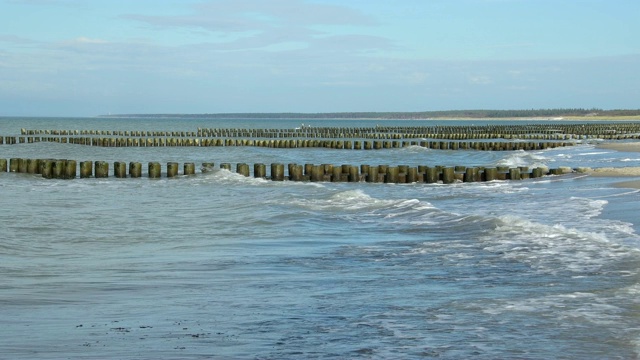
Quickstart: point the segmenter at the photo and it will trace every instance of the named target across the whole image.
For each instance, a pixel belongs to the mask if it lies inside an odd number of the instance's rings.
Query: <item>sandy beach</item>
[[[619,151],[634,152],[640,152],[640,142],[622,142],[620,143],[603,143],[598,145],[597,147],[599,148]]]
[[[591,176],[612,177],[640,177],[640,167],[623,167],[621,168],[599,168],[588,171]],[[633,152],[640,152],[640,142],[625,142],[621,143],[604,143],[597,146],[598,148],[618,151]],[[632,180],[618,183],[614,186],[618,187],[640,189],[640,180]]]
[[[636,177],[640,178],[640,167],[621,167],[617,168],[611,167],[603,167],[605,168],[588,169],[582,170],[591,176],[600,177]],[[640,189],[640,180],[629,180],[631,181],[626,181],[615,184],[616,187]]]

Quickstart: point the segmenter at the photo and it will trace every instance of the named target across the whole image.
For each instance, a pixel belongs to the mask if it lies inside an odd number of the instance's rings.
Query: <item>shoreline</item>
[[[612,150],[626,152],[640,152],[640,142],[616,142],[618,143],[610,142],[605,143],[601,143],[596,146],[596,148]]]
[[[211,116],[213,117],[197,116],[192,117],[188,116],[165,116],[159,115],[155,117],[146,115],[133,115],[129,116],[121,115],[114,115],[110,116],[101,115],[92,117],[98,119],[102,118],[106,119],[110,118],[115,119],[211,119],[234,120],[263,120],[267,121],[280,120],[294,120],[317,121],[329,120],[350,121],[360,121],[364,120],[369,121],[506,121],[541,121],[556,122],[560,121],[575,122],[623,121],[634,122],[640,122],[640,116],[622,116],[618,117],[614,116],[608,117],[559,117],[555,118],[541,117],[525,117],[497,118],[489,117],[485,118],[463,117],[440,117],[418,118],[388,118],[368,117],[358,118],[320,117],[316,118],[298,117],[237,117],[233,116],[225,117]]]
[[[625,188],[636,189],[640,190],[640,180],[636,180],[632,181],[629,181],[621,182],[613,184],[614,187],[619,188]]]

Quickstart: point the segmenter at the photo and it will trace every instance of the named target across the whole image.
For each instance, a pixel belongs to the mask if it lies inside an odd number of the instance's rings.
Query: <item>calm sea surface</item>
[[[46,180],[31,174],[0,173],[0,359],[208,359],[386,358],[493,359],[637,359],[640,355],[640,192],[612,186],[625,179],[570,175],[515,182],[436,184],[308,183],[278,182],[244,177],[224,170],[176,178]],[[240,147],[107,148],[53,143],[0,145],[0,158],[65,158],[79,161],[202,162],[256,163],[432,165],[591,166],[640,166],[640,154],[598,149],[591,142],[568,148],[529,152],[438,151],[415,147],[374,151]],[[367,121],[102,119],[0,118],[0,136],[19,135],[20,129],[195,131],[199,128],[296,128],[302,122],[316,126],[434,125],[463,123],[423,121]]]

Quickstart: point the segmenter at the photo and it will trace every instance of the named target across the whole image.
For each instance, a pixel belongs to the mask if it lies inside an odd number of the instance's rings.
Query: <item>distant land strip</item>
[[[640,109],[619,109],[613,110],[569,108],[565,109],[541,109],[519,110],[458,110],[436,111],[406,112],[337,112],[315,113],[296,113],[292,112],[274,113],[215,113],[193,114],[117,114],[101,115],[97,117],[120,118],[187,118],[242,119],[376,119],[401,120],[424,119],[513,119],[522,118],[567,119],[577,118],[586,120],[591,119],[640,119]]]

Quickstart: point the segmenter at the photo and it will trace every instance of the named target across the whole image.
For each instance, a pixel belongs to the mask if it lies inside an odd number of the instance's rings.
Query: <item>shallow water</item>
[[[514,182],[440,184],[296,183],[247,178],[224,170],[172,179],[104,179],[48,180],[27,174],[0,173],[0,277],[1,357],[16,359],[51,358],[89,359],[98,358],[415,358],[524,358],[528,359],[637,358],[640,351],[640,280],[639,191],[611,186],[622,179],[571,175]],[[414,147],[381,151],[354,151],[319,149],[219,148],[100,148],[75,145],[38,143],[0,146],[2,157],[53,157],[80,160],[186,162],[305,163],[552,166],[640,166],[640,155],[599,149],[590,144],[537,152],[488,152],[436,151]],[[266,127],[264,122],[148,121],[113,119],[0,119],[0,136],[18,134],[20,128],[194,130],[198,127]],[[270,122],[269,127],[294,127],[299,121]]]

